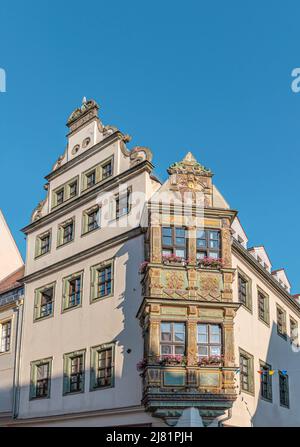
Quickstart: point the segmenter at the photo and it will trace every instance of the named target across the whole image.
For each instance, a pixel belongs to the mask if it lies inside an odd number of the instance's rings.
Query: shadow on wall
[[[284,337],[278,334],[277,324],[273,322],[267,354],[265,359],[254,359],[254,374],[255,394],[258,398],[257,405],[253,415],[251,415],[251,410],[247,404],[248,399],[246,393],[242,393],[242,400],[251,419],[251,424],[253,427],[296,426],[300,426],[300,352],[294,352],[292,348],[292,342],[289,336]],[[262,378],[258,371],[261,370],[260,362],[269,366],[270,369],[275,371],[273,375],[269,376],[271,380],[271,391],[269,394],[269,399],[263,397],[261,384]],[[281,404],[280,400],[279,371],[286,370],[289,384],[289,403],[288,407]]]

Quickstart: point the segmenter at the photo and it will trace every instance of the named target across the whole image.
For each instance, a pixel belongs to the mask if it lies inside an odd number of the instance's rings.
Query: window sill
[[[66,246],[72,243],[73,241],[74,243],[74,239],[73,239],[70,241],[66,242],[59,245],[58,244],[56,248],[58,249]]]
[[[34,260],[36,260],[45,256],[49,254],[50,252],[51,254],[51,250],[50,250],[45,253],[39,254],[34,257]]]
[[[113,388],[114,388],[114,384],[110,385],[109,385],[101,387],[100,386],[96,387],[92,387],[90,388],[90,392],[102,390]]]
[[[95,232],[96,231],[102,228],[100,225],[99,227],[95,228],[92,230],[84,232],[81,234],[81,237],[83,237]]]
[[[93,300],[91,297],[90,302],[90,304],[94,304],[93,303],[105,300],[105,299],[113,297],[114,295],[112,292],[111,294],[100,297],[93,298]]]
[[[54,315],[54,313],[50,314],[52,315],[48,315],[44,317],[42,317],[34,318],[34,323],[35,323],[46,320],[53,317]]]
[[[270,322],[267,322],[258,317],[258,320],[262,323],[269,328],[270,328]]]
[[[63,314],[68,312],[82,307],[82,299],[81,302],[79,304],[65,308],[62,309],[61,313]]]

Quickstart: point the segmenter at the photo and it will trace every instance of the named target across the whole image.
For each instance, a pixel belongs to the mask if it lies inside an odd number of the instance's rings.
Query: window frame
[[[270,325],[270,318],[269,299],[269,295],[264,292],[259,286],[257,289],[257,297],[258,315],[258,319],[269,327]],[[260,297],[263,297],[264,299],[264,318],[261,318],[260,311],[260,301],[259,303]]]
[[[278,304],[276,302],[276,318],[277,334],[283,338],[285,341],[287,338],[287,329],[286,318],[287,314],[285,310]],[[280,313],[283,319],[281,323],[280,323],[282,326],[282,331],[280,330],[279,321],[279,313]]]
[[[72,217],[66,220],[58,225],[57,234],[57,248],[59,248],[67,245],[75,241],[75,216]],[[72,230],[72,239],[68,240],[69,241],[64,242],[64,234],[65,228],[71,225],[71,223],[73,227]]]
[[[278,372],[279,376],[278,380],[279,386],[279,400],[280,406],[289,409],[290,407],[290,402],[289,383],[289,376],[286,374],[282,374],[282,372],[280,371]],[[283,402],[282,399],[283,390],[282,389],[282,379],[284,379],[284,383],[286,396],[286,401]]]
[[[161,237],[162,257],[167,256],[176,256],[184,260],[188,259],[188,238],[187,234],[188,230],[187,230],[186,226],[171,225],[167,226],[161,225]],[[165,244],[164,241],[164,237],[171,238],[171,245]],[[176,230],[184,231],[184,236],[182,237],[176,235]],[[185,252],[183,257],[176,255],[177,249]],[[177,244],[175,239],[184,239],[184,244]],[[171,230],[171,236],[164,235],[164,230]],[[163,253],[167,250],[171,252],[169,255]]]
[[[111,343],[106,343],[99,345],[91,347],[90,354],[90,391],[96,391],[115,387],[115,356],[116,352],[115,346],[115,342],[109,342]],[[107,350],[111,350],[111,363],[110,367],[111,371],[110,378],[110,385],[98,386],[98,380],[99,362],[99,353]]]
[[[56,282],[53,282],[48,284],[41,287],[35,289],[34,292],[34,304],[33,321],[36,322],[41,321],[54,316],[55,296]],[[52,303],[51,312],[51,313],[44,316],[40,316],[40,314],[42,295],[43,291],[50,289],[51,287],[53,290],[53,295],[51,303]],[[37,312],[39,312],[39,316],[37,316]]]
[[[241,269],[237,268],[237,282],[238,300],[245,309],[252,313],[253,312],[252,293],[252,281],[250,277],[244,273]],[[246,285],[246,298],[245,305],[240,299],[240,278],[245,281]]]
[[[240,388],[241,392],[244,392],[253,396],[255,395],[255,391],[254,372],[254,356],[249,353],[243,349],[239,348],[239,359],[240,381]],[[243,382],[243,369],[241,365],[241,360],[242,358],[246,359],[247,363],[248,373],[247,377],[248,379],[248,390],[243,387],[244,380]]]
[[[83,193],[90,190],[97,185],[103,182],[112,177],[113,177],[114,165],[114,159],[113,155],[100,162],[95,165],[94,165],[85,171],[81,174],[81,192]],[[103,177],[103,169],[102,171],[103,166],[108,165],[106,164],[111,163],[111,175],[106,177]],[[88,186],[87,183],[87,178],[94,170],[95,172],[95,181],[92,185]]]
[[[77,175],[63,184],[54,189],[52,192],[51,210],[60,206],[71,200],[76,198],[79,194],[79,175]],[[59,192],[61,192],[62,190],[63,195],[63,199],[61,203],[57,203],[57,196]],[[71,186],[76,183],[77,185],[76,190],[76,194],[71,196]]]
[[[89,234],[101,228],[101,206],[97,205],[94,206],[89,208],[83,211],[82,218],[82,228],[81,235],[83,236],[87,234]],[[95,220],[98,221],[98,226],[90,230],[88,228],[89,223],[88,220],[90,215],[95,212],[97,215],[98,213],[98,218]]]
[[[11,317],[0,321],[0,356],[5,354],[9,354],[12,352],[12,348],[13,322],[13,318]],[[9,349],[2,350],[3,336],[3,326],[9,325],[8,336],[6,333],[6,338],[5,336],[6,342],[5,341],[6,348],[8,343],[8,348]],[[8,338],[8,342],[7,341]]]
[[[51,252],[52,238],[52,229],[50,229],[36,236],[35,247],[35,259],[40,258],[38,257],[44,256],[50,253]],[[49,250],[43,253],[41,252],[42,248],[42,239],[48,236],[49,238]]]
[[[175,320],[175,321],[166,320],[160,322],[160,326],[159,345],[160,358],[164,359],[162,358],[169,356],[180,356],[184,357],[186,356],[187,348],[187,333],[186,322],[184,321],[179,321]],[[175,340],[175,336],[176,332],[174,329],[174,325],[177,325],[175,324],[179,324],[183,325],[184,329],[184,340],[183,342]],[[162,325],[164,324],[170,324],[171,326],[171,340],[167,340],[167,341],[162,339]],[[165,346],[171,346],[171,353],[169,354],[163,354],[162,351],[162,347]],[[175,348],[179,346],[184,348],[182,353],[184,354],[179,354],[175,352]]]
[[[73,310],[82,306],[83,296],[83,286],[84,274],[84,270],[80,271],[67,276],[62,279],[62,313]],[[80,294],[80,298],[79,303],[71,306],[67,304],[69,301],[70,293],[70,281],[74,281],[79,278],[80,278],[80,288],[79,292]]]
[[[114,215],[113,220],[118,220],[125,216],[127,216],[131,211],[132,205],[131,201],[132,195],[132,189],[133,188],[129,187],[125,190],[120,192],[114,195],[114,199],[115,211]],[[120,202],[125,196],[126,198],[126,208],[122,208],[127,210],[125,211],[127,212],[122,212],[120,215]]]
[[[260,398],[265,401],[271,403],[273,402],[273,391],[272,378],[273,376],[269,374],[262,374],[264,373],[260,374]],[[263,390],[262,384],[264,383],[263,380],[264,377],[268,377],[269,379],[268,383],[269,382],[266,386],[268,387],[269,385],[269,396],[271,397],[265,396],[264,396],[262,392]],[[265,363],[265,362],[260,360],[259,362],[260,368],[260,370],[265,370],[269,371],[273,369],[272,368],[270,364]],[[268,388],[267,390],[267,395],[268,393]]]
[[[63,359],[64,368],[63,383],[63,396],[65,396],[83,393],[85,392],[85,385],[86,363],[86,349],[79,350],[64,354]],[[82,371],[76,373],[77,375],[81,374],[81,389],[74,391],[71,390],[71,376],[73,375],[72,370],[72,360],[78,357],[82,357]]]
[[[51,387],[52,365],[53,359],[52,357],[48,357],[48,358],[38,360],[30,362],[30,381],[29,400],[33,400],[48,399],[51,397]],[[47,390],[47,395],[43,396],[37,396],[37,368],[40,366],[44,365],[48,364]]]
[[[205,258],[211,258],[211,256],[209,256],[209,252],[216,253],[217,253],[217,258],[215,259],[221,259],[222,257],[222,243],[221,230],[217,228],[210,228],[206,227],[208,228],[196,228],[196,241],[195,239],[196,247],[196,257],[197,261],[199,261],[204,258],[198,256],[199,253],[205,253],[204,259]],[[211,248],[209,246],[209,241],[216,241],[217,239],[210,239],[209,235],[210,233],[211,232],[215,232],[218,234],[218,247],[217,249]],[[207,241],[205,247],[202,247],[198,248],[198,239],[203,240]],[[199,238],[197,235],[198,231],[203,231],[205,234],[205,238]]]
[[[90,303],[92,303],[100,301],[104,299],[112,297],[114,294],[114,281],[115,259],[113,258],[99,263],[90,267]],[[110,283],[111,281],[110,293],[102,296],[98,296],[97,289],[98,291],[98,282],[97,280],[98,276],[97,272],[104,269],[109,267],[110,265],[111,271],[111,278]]]
[[[221,324],[217,322],[206,322],[208,321],[202,322],[201,321],[197,323],[197,358],[199,362],[202,358],[207,358],[220,356],[221,361],[222,357],[224,350],[224,343],[223,328],[222,324]],[[218,326],[219,330],[220,343],[212,342],[211,341],[211,336],[215,334],[211,334],[211,326]],[[207,327],[206,330],[207,342],[204,343],[199,341],[199,333],[198,328],[200,325],[204,325]],[[220,355],[211,355],[210,353],[211,347],[219,347],[220,351]],[[199,352],[199,347],[207,347],[207,355],[200,355]]]
[[[291,344],[297,344],[295,345],[299,346],[299,326],[297,321],[291,316],[289,316],[290,332],[290,340]],[[292,331],[292,324],[294,325],[297,330],[297,334],[296,337],[293,336]]]

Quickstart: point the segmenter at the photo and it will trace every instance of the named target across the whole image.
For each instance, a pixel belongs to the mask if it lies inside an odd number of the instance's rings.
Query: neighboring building
[[[84,100],[82,106],[71,114],[67,124],[69,128],[67,149],[47,176],[46,197],[34,211],[31,223],[23,230],[27,236],[27,255],[25,277],[25,294],[20,367],[15,392],[14,425],[49,426],[118,426],[135,425],[160,426],[175,425],[185,409],[193,407],[199,411],[205,425],[217,420],[227,426],[299,425],[299,387],[296,376],[299,370],[298,327],[300,320],[299,296],[289,294],[291,286],[283,269],[273,272],[270,260],[263,246],[247,249],[248,239],[237,216],[212,182],[213,173],[200,164],[191,153],[169,167],[167,180],[163,185],[153,174],[152,155],[149,149],[140,146],[128,151],[126,144],[131,139],[112,126],[104,126],[98,117],[98,104]],[[193,409],[183,415],[198,420]]]
[[[24,289],[22,285],[22,279],[24,272],[23,262],[18,250],[6,223],[3,215],[0,210],[0,311],[0,425],[7,423],[13,416],[13,410],[15,398],[14,390],[16,391],[18,365],[21,330],[22,318],[22,308],[24,293]]]

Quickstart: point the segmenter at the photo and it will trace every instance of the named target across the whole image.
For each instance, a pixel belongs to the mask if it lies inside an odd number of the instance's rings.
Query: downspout
[[[13,390],[13,419],[16,419],[18,417],[19,409],[19,387],[20,367],[21,345],[22,338],[23,318],[23,299],[17,303],[17,324],[16,333],[15,352],[14,367]],[[20,311],[21,313],[21,319],[20,316]]]

